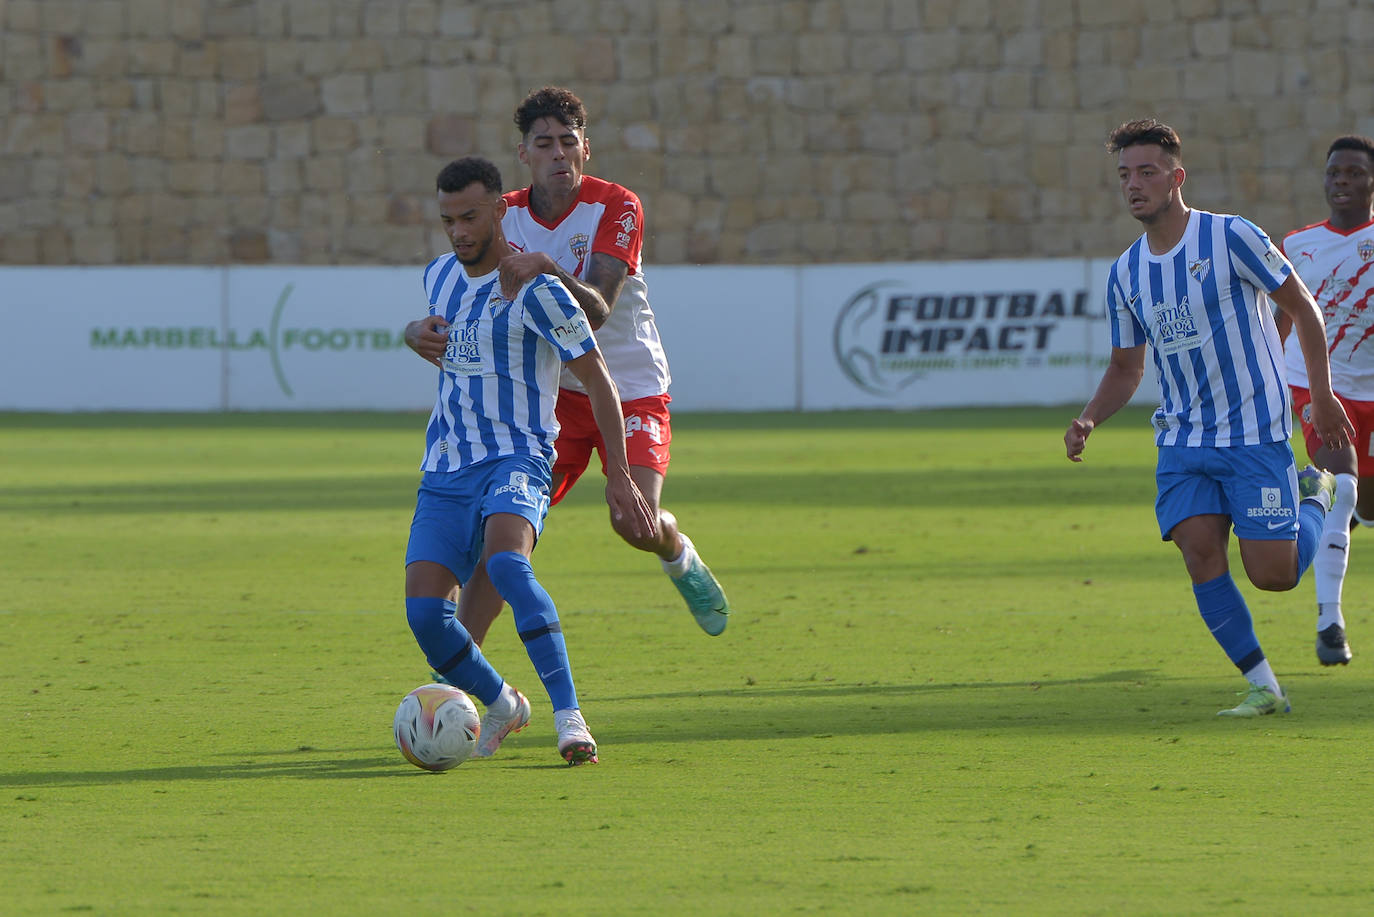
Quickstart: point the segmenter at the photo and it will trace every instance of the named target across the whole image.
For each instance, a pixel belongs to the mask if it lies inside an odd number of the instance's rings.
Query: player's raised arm
[[[593,330],[599,328],[609,316],[612,308],[610,302],[598,287],[573,277],[558,265],[548,254],[538,251],[514,252],[503,257],[500,263],[500,274],[502,294],[508,298],[514,298],[522,286],[541,274],[556,276],[574,297],[583,310]],[[624,273],[622,269],[621,278],[623,283]]]

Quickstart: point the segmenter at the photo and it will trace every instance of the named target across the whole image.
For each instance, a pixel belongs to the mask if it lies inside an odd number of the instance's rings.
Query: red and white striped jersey
[[[668,365],[648,300],[641,259],[644,218],[639,197],[622,186],[590,176],[583,176],[577,201],[556,223],[544,223],[529,208],[529,188],[505,193],[508,209],[501,226],[513,250],[545,252],[571,276],[582,280],[588,257],[595,252],[607,253],[629,265],[626,281],[606,323],[594,333],[622,402],[666,393],[671,380]],[[564,368],[559,386],[584,392],[582,385]]]
[[[1374,401],[1374,221],[1351,230],[1341,231],[1323,222],[1296,230],[1283,238],[1283,250],[1324,313],[1333,391],[1352,400]],[[1296,336],[1290,333],[1285,345],[1288,380],[1291,385],[1307,388],[1308,378]]]

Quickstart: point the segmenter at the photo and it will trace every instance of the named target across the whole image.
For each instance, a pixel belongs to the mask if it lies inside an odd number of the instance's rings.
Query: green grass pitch
[[[1081,467],[1064,460],[1061,435],[1073,409],[812,415],[680,415],[664,499],[724,583],[737,613],[722,638],[701,635],[654,561],[613,538],[595,473],[552,513],[534,565],[560,608],[586,716],[601,745],[602,764],[571,770],[557,758],[548,703],[505,614],[487,642],[487,655],[534,701],[535,719],[494,757],[434,776],[407,765],[390,741],[395,704],[428,673],[403,619],[402,562],[425,420],[420,415],[0,416],[0,911],[7,915],[518,914],[1360,914],[1374,902],[1374,858],[1365,824],[1374,793],[1374,632],[1369,615],[1374,536],[1356,532],[1345,601],[1355,661],[1335,671],[1316,665],[1311,577],[1289,594],[1260,594],[1237,576],[1295,713],[1242,723],[1215,717],[1244,686],[1199,621],[1177,549],[1158,540],[1152,513],[1154,452],[1145,413],[1132,409],[1095,433]]]

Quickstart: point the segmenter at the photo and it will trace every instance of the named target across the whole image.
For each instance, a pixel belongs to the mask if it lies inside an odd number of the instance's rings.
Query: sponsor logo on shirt
[[[444,370],[458,375],[469,376],[481,374],[484,368],[478,341],[478,323],[474,321],[460,324],[456,323],[451,325],[444,356]]]
[[[620,226],[621,231],[617,233],[616,246],[627,249],[630,247],[631,237],[637,227],[635,216],[633,212],[627,211],[615,221]]]
[[[591,330],[585,318],[577,317],[552,328],[552,334],[555,341],[566,349],[571,350],[576,346],[581,344],[592,336]]]
[[[1171,354],[1198,346],[1202,340],[1186,296],[1176,305],[1161,302],[1154,305],[1154,311],[1156,331],[1156,348],[1160,353]]]

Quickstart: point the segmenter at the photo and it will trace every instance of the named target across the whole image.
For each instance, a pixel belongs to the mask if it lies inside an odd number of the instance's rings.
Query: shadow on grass
[[[1241,723],[1216,716],[1218,710],[1236,704],[1242,683],[1212,677],[1162,678],[1152,670],[1121,670],[1081,678],[963,683],[889,684],[809,684],[588,698],[590,709],[602,703],[620,703],[613,730],[603,730],[607,743],[690,742],[877,735],[907,733],[976,732],[990,735],[1079,737],[1131,735],[1214,736],[1219,729],[1256,728],[1294,730],[1344,723],[1367,703],[1363,686],[1327,678],[1305,684],[1291,679],[1294,714]],[[654,705],[705,699],[709,716],[664,716]]]
[[[1083,738],[1131,735],[1154,738],[1212,738],[1254,728],[1280,738],[1321,739],[1324,724],[1344,725],[1366,702],[1364,686],[1327,678],[1292,680],[1295,713],[1256,721],[1217,719],[1217,710],[1234,702],[1228,687],[1212,677],[1160,679],[1153,670],[1136,669],[1105,672],[1080,678],[966,683],[876,684],[810,683],[777,687],[750,687],[610,696],[590,699],[590,709],[620,705],[596,732],[605,745],[767,741],[899,734],[982,733],[991,738]],[[307,779],[339,780],[430,776],[370,747],[351,749],[288,749],[228,753],[224,756],[250,760],[237,763],[119,769],[0,773],[0,787],[19,788],[114,785],[144,782]],[[558,769],[567,766],[542,759],[538,762],[511,760],[516,766]],[[691,706],[698,714],[665,716],[663,711],[682,711],[684,702],[708,700]]]
[[[672,505],[780,505],[804,507],[862,508],[1062,507],[1071,488],[1073,502],[1086,506],[1150,505],[1155,495],[1153,476],[1131,469],[1107,465],[1073,467],[1066,462],[1062,468],[957,469],[780,473],[684,473],[673,476]],[[82,486],[78,483],[33,487],[0,487],[0,512],[38,512],[55,515],[150,513],[231,513],[235,512],[395,510],[412,504],[419,481],[418,472],[408,470],[394,474],[327,477],[295,477],[141,482]],[[587,502],[599,497],[600,487],[584,487]]]
[[[428,772],[406,766],[394,755],[369,755],[355,758],[337,757],[323,759],[316,757],[304,760],[245,761],[234,764],[211,764],[102,770],[37,772],[0,774],[0,787],[30,788],[66,786],[113,785],[144,782],[210,781],[245,779],[353,779],[418,775],[423,777]],[[239,759],[297,755],[304,756],[311,752],[282,751],[278,752],[251,752],[232,755]],[[366,748],[358,752],[375,752],[376,748]]]

